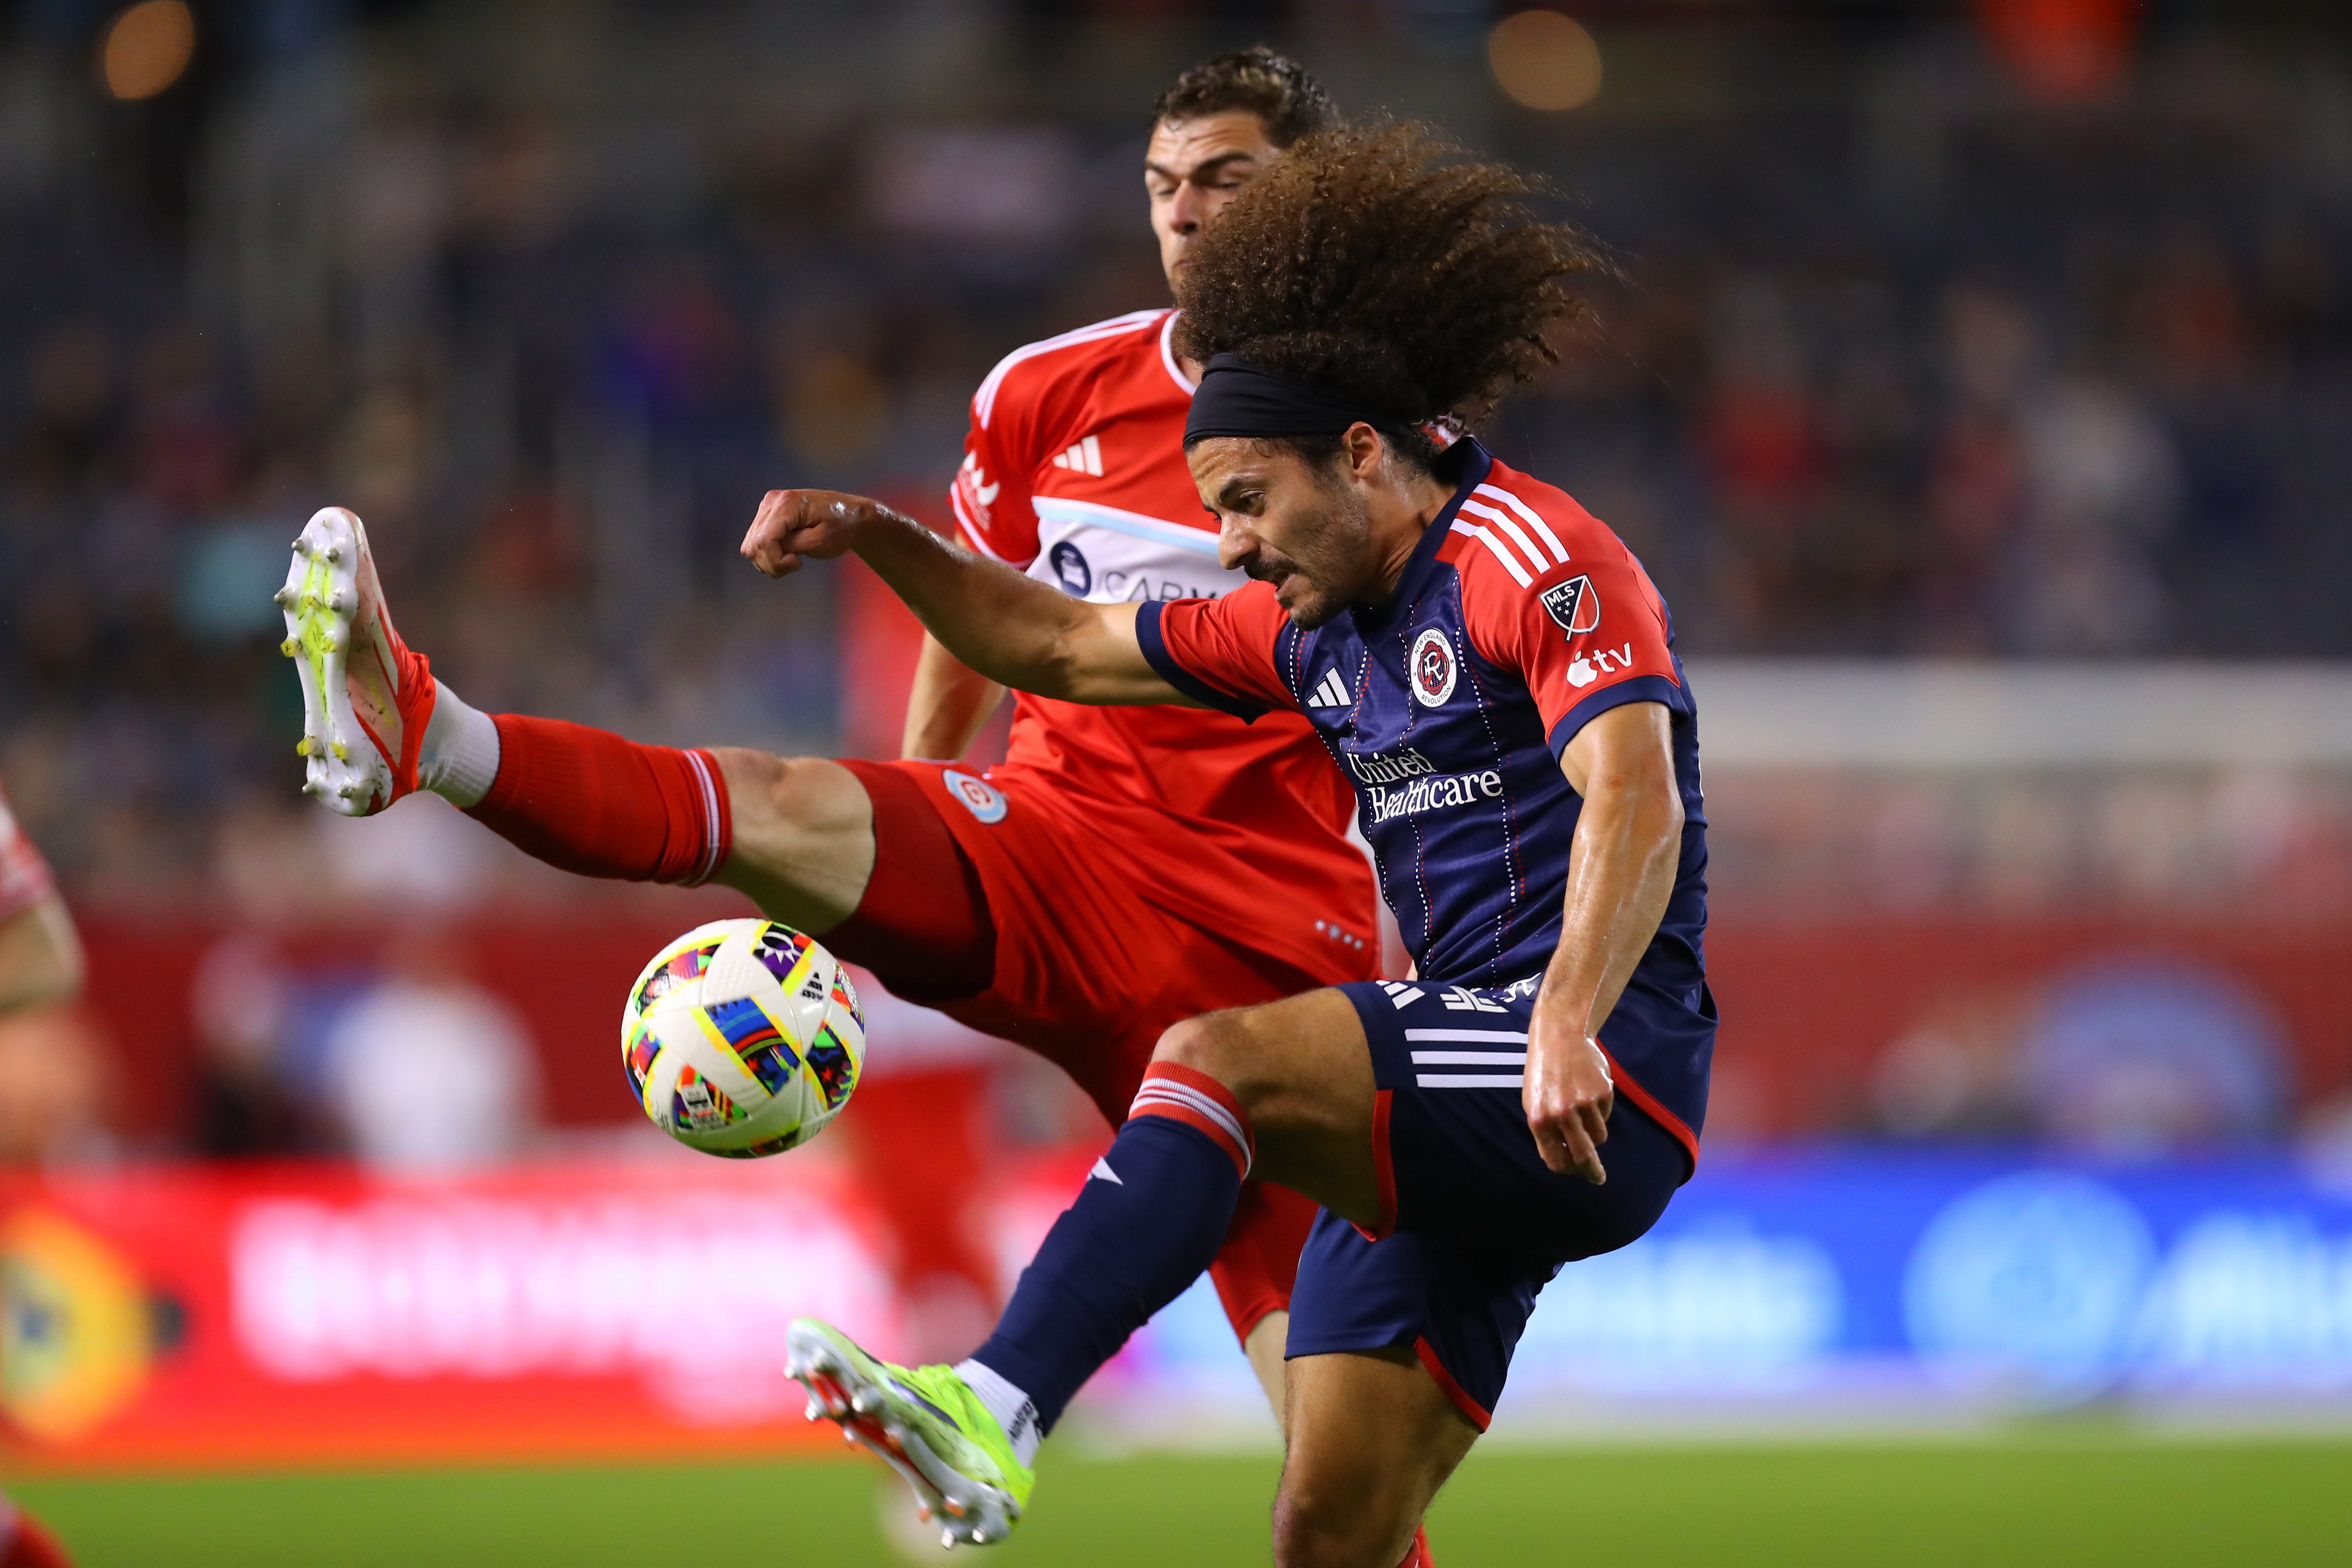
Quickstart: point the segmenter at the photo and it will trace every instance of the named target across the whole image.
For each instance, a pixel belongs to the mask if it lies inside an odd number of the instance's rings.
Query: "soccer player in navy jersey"
[[[1240,715],[1302,711],[1356,790],[1360,822],[1418,968],[1412,983],[1359,982],[1196,1018],[1167,1030],[1118,1139],[1045,1240],[991,1339],[958,1367],[888,1367],[821,1323],[794,1325],[789,1366],[824,1413],[891,1460],[964,1541],[999,1539],[1027,1506],[1035,1444],[1084,1380],[1213,1255],[1244,1177],[1255,1171],[1322,1203],[1291,1300],[1286,1458],[1273,1523],[1277,1563],[1377,1568],[1397,1560],[1434,1494],[1486,1423],[1537,1292],[1565,1263],[1624,1246],[1647,1230],[1696,1164],[1716,1019],[1703,972],[1705,842],[1694,707],[1664,603],[1623,543],[1565,494],[1433,427],[1485,410],[1550,358],[1544,331],[1577,309],[1563,282],[1590,260],[1575,234],[1532,213],[1530,182],[1410,126],[1318,134],[1234,199],[1180,282],[1179,343],[1207,366],[1186,423],[1189,465],[1219,528],[1221,558],[1255,580],[1218,601],[1087,604],[946,543],[872,501],[815,491],[771,494],[743,547],[772,575],[854,549],[962,662],[1014,688],[1104,704],[1187,701]]]

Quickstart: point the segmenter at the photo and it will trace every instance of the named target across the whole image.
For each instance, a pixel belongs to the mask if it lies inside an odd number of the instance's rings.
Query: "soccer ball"
[[[736,918],[698,926],[662,949],[631,988],[623,1018],[622,1052],[630,1086],[650,1120],[683,1144],[716,1155],[742,1159],[781,1152],[816,1136],[845,1106],[860,1075],[865,1047],[864,1023],[855,988],[836,960],[814,940],[777,921]]]

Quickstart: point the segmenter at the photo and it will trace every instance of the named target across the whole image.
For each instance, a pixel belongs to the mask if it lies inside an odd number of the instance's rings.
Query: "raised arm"
[[[1080,600],[939,538],[913,520],[867,498],[819,490],[769,491],[743,542],[740,552],[772,578],[795,572],[805,559],[830,559],[853,551],[910,607],[940,644],[970,669],[1003,685],[1047,697],[1097,705],[1159,704],[1199,705],[1162,679],[1147,662],[1136,636],[1136,605],[1100,605]]]
[[[1523,1094],[1529,1122],[1543,1158],[1554,1171],[1577,1170],[1597,1184],[1604,1177],[1599,1152],[1613,1095],[1607,1066],[1592,1036],[1614,1007],[1664,914],[1675,880],[1685,816],[1672,758],[1669,712],[1657,702],[1631,702],[1605,710],[1582,727],[1564,750],[1561,768],[1584,800],[1573,840],[1560,940],[1545,974],[1531,1026]]]

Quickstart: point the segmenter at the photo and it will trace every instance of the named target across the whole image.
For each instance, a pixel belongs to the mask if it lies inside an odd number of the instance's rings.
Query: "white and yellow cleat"
[[[287,582],[275,596],[289,631],[280,650],[295,661],[304,700],[304,732],[297,749],[305,760],[305,791],[343,816],[372,816],[417,787],[417,753],[434,706],[436,687],[426,660],[403,643],[388,616],[363,526],[350,510],[330,507],[316,512],[294,542]]]
[[[1035,1481],[1034,1471],[1015,1456],[1009,1437],[956,1371],[946,1365],[907,1367],[879,1362],[837,1330],[813,1320],[795,1320],[788,1328],[786,1373],[809,1389],[807,1417],[839,1422],[847,1442],[867,1447],[901,1477],[913,1491],[923,1517],[941,1528],[941,1545],[1001,1543],[1024,1513]]]

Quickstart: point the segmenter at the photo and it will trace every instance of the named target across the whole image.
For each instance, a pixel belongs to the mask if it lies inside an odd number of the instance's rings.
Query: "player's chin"
[[[1338,596],[1319,592],[1300,574],[1292,573],[1276,591],[1277,604],[1285,612],[1293,625],[1303,630],[1313,630],[1331,620],[1345,605]]]

